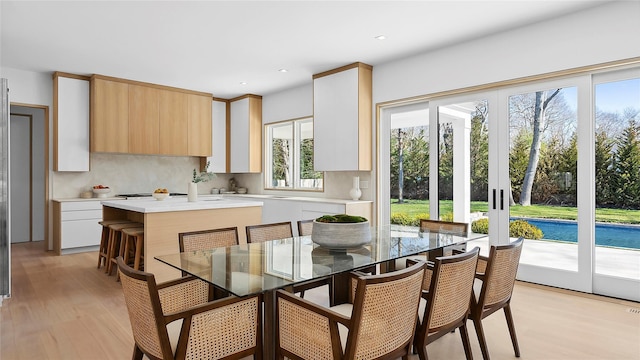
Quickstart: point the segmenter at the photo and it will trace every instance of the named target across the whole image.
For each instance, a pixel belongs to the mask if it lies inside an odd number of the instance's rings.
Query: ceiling
[[[77,1],[13,1],[1,0],[0,4],[1,20],[0,63],[2,67],[48,72],[59,71],[88,75],[99,74],[212,93],[215,97],[230,98],[249,93],[263,95],[311,82],[311,75],[358,61],[375,66],[399,58],[437,49],[599,5],[607,1],[585,0],[553,1],[549,0],[457,1]],[[385,35],[385,40],[374,39],[379,35]]]

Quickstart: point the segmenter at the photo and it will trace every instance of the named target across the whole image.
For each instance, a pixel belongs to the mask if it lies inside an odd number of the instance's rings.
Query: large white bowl
[[[107,197],[107,194],[111,192],[111,189],[109,188],[101,188],[95,189],[96,188],[92,189],[93,193],[96,194],[96,197],[101,198]]]
[[[313,225],[311,238],[313,242],[323,247],[331,249],[344,249],[357,248],[370,242],[371,238],[370,225],[369,221],[357,223],[325,223],[314,220]]]
[[[165,199],[169,197],[169,193],[152,193],[152,195],[156,200],[160,201]]]

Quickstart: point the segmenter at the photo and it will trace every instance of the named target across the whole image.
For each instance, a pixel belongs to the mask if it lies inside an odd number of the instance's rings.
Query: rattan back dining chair
[[[133,359],[142,359],[144,354],[151,359],[239,359],[251,355],[256,359],[262,359],[261,330],[262,312],[261,295],[242,297],[229,297],[211,302],[207,302],[208,288],[206,283],[194,277],[185,277],[160,284],[156,283],[154,275],[134,269],[125,264],[122,257],[117,257],[117,263],[134,339]]]
[[[239,244],[237,227],[230,227],[226,228],[223,228],[189,232],[183,232],[178,234],[180,252],[187,252],[199,250],[204,250],[235,245]]]
[[[524,239],[520,238],[508,245],[491,246],[488,258],[483,257],[479,258],[474,289],[474,296],[472,300],[470,317],[474,324],[484,360],[490,360],[482,323],[483,319],[497,311],[503,308],[515,355],[520,358],[520,353],[510,306],[511,299]]]
[[[453,222],[437,220],[421,219],[419,221],[419,232],[427,232],[444,233],[462,236],[468,236],[468,224],[460,222]],[[433,262],[437,256],[452,255],[448,253],[446,255],[443,249],[425,252],[407,257],[398,259],[391,264],[395,267],[392,269],[400,269],[405,267],[408,260],[411,262],[420,261],[429,261]]]
[[[313,219],[309,219],[311,220],[298,220],[297,223],[298,235],[301,236],[308,236],[312,235],[313,227]]]
[[[442,221],[438,220],[420,219],[419,223],[420,231],[426,231],[444,233],[452,234],[456,235],[467,236],[468,232],[468,223],[458,222]]]
[[[419,311],[419,320],[414,341],[414,346],[421,360],[427,360],[427,345],[456,329],[460,329],[460,333],[465,353],[467,359],[473,359],[466,324],[469,315],[471,298],[473,291],[473,285],[478,258],[479,248],[475,248],[466,253],[437,258],[433,266],[429,266],[425,272],[425,278],[429,279],[428,286],[424,286],[424,292]]]
[[[178,236],[179,246],[180,252],[189,252],[201,250],[207,250],[221,247],[225,247],[239,244],[237,227],[229,227],[227,228],[223,228],[179,233]],[[222,298],[229,295],[228,291],[218,287],[210,286],[210,300]],[[188,274],[183,271],[181,276],[187,276]]]
[[[293,237],[291,222],[279,222],[277,223],[273,223],[256,225],[246,226],[247,243],[256,243],[279,239],[289,238]]]
[[[376,275],[367,275],[356,272],[352,273],[356,284],[355,296],[352,304],[343,304],[327,308],[308,301],[281,290],[277,291],[276,296],[278,329],[276,335],[276,359],[286,358],[297,360],[304,359],[395,359],[399,358],[408,359],[410,349],[413,341],[424,273],[425,263],[421,262],[399,271]]]

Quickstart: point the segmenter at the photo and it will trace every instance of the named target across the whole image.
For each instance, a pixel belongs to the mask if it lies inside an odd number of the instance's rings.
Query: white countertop
[[[187,197],[180,197],[170,198],[160,201],[153,198],[138,200],[112,200],[102,201],[102,205],[115,208],[143,213],[154,213],[163,212],[184,211],[203,210],[218,209],[233,208],[263,206],[262,202],[252,200],[250,201],[239,199],[233,199],[209,196],[198,197],[198,201],[192,202],[188,202]]]
[[[283,196],[267,194],[225,194],[224,197],[227,198],[241,199],[239,198],[256,199],[256,200],[263,199],[286,200],[293,201],[312,202],[325,203],[344,204],[367,203],[372,203],[372,200],[361,200],[339,199],[328,198],[314,197],[292,196]]]

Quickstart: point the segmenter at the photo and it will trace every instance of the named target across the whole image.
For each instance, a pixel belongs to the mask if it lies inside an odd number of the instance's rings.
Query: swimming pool
[[[640,249],[640,225],[625,225],[597,223],[595,229],[596,245],[635,249]],[[577,221],[554,220],[523,218],[513,218],[510,220],[522,219],[541,229],[544,235],[543,239],[572,242],[577,242]]]

